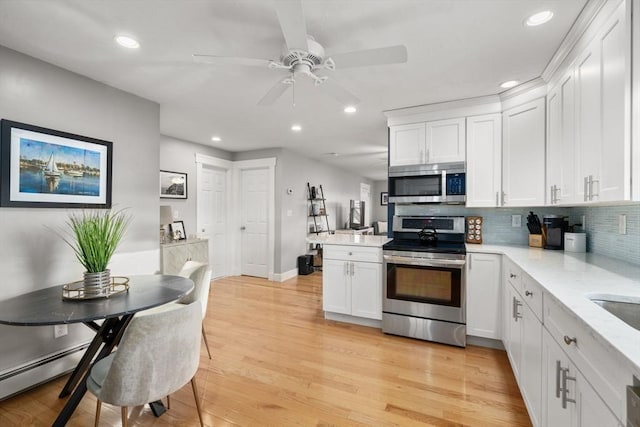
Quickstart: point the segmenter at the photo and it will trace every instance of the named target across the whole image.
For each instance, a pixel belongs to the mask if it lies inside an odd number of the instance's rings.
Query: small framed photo
[[[187,174],[178,172],[160,170],[160,198],[187,199]]]
[[[174,221],[170,226],[171,230],[171,234],[173,238],[173,240],[184,240],[187,238],[185,230],[183,221]]]
[[[384,206],[388,205],[388,192],[381,192],[380,197],[380,203],[383,207]]]

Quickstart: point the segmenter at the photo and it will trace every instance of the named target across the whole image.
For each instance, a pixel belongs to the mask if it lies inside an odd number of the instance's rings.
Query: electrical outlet
[[[627,225],[626,216],[625,214],[622,214],[618,215],[618,228],[619,234],[623,234],[623,235],[627,234]]]
[[[512,224],[511,222],[512,227],[521,227],[521,215],[512,215]]]
[[[54,325],[54,338],[59,338],[67,335],[68,333],[68,327],[65,323],[60,325]]]

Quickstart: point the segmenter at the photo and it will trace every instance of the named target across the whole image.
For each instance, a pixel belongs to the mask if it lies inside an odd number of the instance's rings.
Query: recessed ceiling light
[[[296,124],[295,124],[291,126],[291,130],[297,132],[301,131],[302,127],[300,125]]]
[[[344,108],[344,112],[347,113],[355,113],[357,110],[355,106],[347,106]]]
[[[528,17],[526,21],[525,20],[526,25],[531,26],[537,26],[545,23],[552,19],[553,15],[554,15],[552,11],[546,10],[534,14]]]
[[[221,137],[217,136],[214,136],[210,139],[215,142],[219,142],[221,141]]]
[[[126,48],[132,49],[136,49],[140,47],[140,45],[138,41],[128,36],[120,35],[119,35],[115,37],[115,41],[120,45]]]
[[[507,89],[517,86],[519,83],[518,81],[514,80],[509,80],[511,81],[506,81],[500,84],[500,87]]]

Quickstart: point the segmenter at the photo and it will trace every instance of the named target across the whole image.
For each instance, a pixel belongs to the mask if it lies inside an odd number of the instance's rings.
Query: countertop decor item
[[[126,291],[122,287],[127,284],[122,281],[117,282],[110,277],[110,271],[107,267],[112,256],[125,233],[130,221],[130,216],[123,210],[115,211],[107,210],[105,211],[82,211],[82,213],[71,213],[67,222],[68,228],[66,235],[62,235],[63,240],[74,250],[76,257],[85,268],[83,287],[78,286],[77,282],[66,285],[66,291],[74,291],[75,293],[66,295],[63,290],[65,298],[83,299],[106,298],[112,294]]]

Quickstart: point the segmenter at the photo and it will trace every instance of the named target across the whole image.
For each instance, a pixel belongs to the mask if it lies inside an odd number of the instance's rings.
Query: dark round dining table
[[[37,326],[82,323],[94,330],[97,334],[89,345],[68,381],[62,390],[59,397],[70,396],[53,425],[58,426],[65,425],[86,392],[86,381],[95,355],[94,363],[110,354],[119,341],[135,313],[175,301],[190,292],[194,287],[193,280],[179,276],[161,275],[138,275],[129,277],[129,288],[127,292],[107,298],[84,300],[75,300],[63,299],[62,284],[23,294],[0,301],[0,324],[19,326]],[[103,319],[101,324],[95,322]]]

